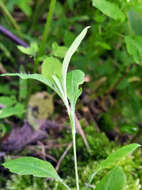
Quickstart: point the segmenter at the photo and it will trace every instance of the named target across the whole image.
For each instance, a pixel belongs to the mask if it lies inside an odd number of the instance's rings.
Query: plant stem
[[[53,14],[56,2],[56,0],[52,0],[50,1],[49,12],[47,16],[45,27],[42,38],[39,49],[37,59],[36,57],[35,64],[35,70],[37,70],[38,65],[39,61],[39,57],[41,57],[44,53],[45,45],[47,41],[48,36],[50,27]]]
[[[39,13],[39,9],[41,1],[37,0],[35,0],[35,7],[34,12],[32,16],[32,22],[30,32],[32,32],[36,24],[37,20],[37,16]]]
[[[65,183],[63,182],[65,181],[61,181],[62,184],[69,190],[71,190],[69,186]]]
[[[91,184],[93,180],[96,175],[101,169],[102,168],[97,168],[96,170],[91,176],[88,183],[88,187],[85,188],[85,190],[87,190]]]
[[[10,13],[7,8],[4,4],[2,0],[0,0],[0,6],[5,15],[7,16],[10,21],[17,31],[18,35],[22,38],[23,36],[21,32],[20,28]]]
[[[70,116],[69,114],[70,122],[72,127],[72,131],[73,145],[74,160],[75,170],[76,184],[76,189],[79,190],[79,181],[78,170],[77,161],[76,146],[76,128],[75,124],[76,126],[75,121],[75,113],[71,108]]]

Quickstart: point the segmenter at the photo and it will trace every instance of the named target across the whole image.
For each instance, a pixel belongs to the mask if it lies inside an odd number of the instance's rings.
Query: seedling
[[[22,73],[6,74],[2,76],[18,76],[23,79],[34,79],[39,81],[43,83],[49,87],[57,93],[60,97],[64,103],[65,107],[66,107],[72,129],[73,148],[74,158],[75,171],[76,183],[76,190],[79,190],[79,180],[77,164],[76,145],[76,134],[75,113],[76,103],[78,98],[81,94],[82,90],[79,86],[84,82],[84,73],[80,70],[73,70],[69,72],[68,71],[69,64],[72,56],[75,52],[88,31],[89,27],[86,27],[77,37],[72,44],[68,50],[66,54],[62,65],[56,58],[48,58],[43,62],[42,67],[42,74],[26,74]],[[7,161],[2,165],[7,168],[12,172],[22,175],[31,175],[39,177],[45,177],[52,178],[60,182],[69,190],[70,188],[59,176],[56,171],[50,163],[36,158],[30,157],[24,157],[13,160]],[[97,190],[104,190],[108,189],[115,190],[117,189],[122,190],[126,184],[126,178],[124,173],[121,167],[117,166],[111,170],[100,182],[96,187]],[[136,144],[131,144],[124,147],[113,153],[104,161],[97,167],[95,173],[93,173],[89,180],[88,185],[86,188],[87,190],[92,181],[95,175],[101,170],[109,167],[113,164],[117,162],[123,157],[127,155],[136,149],[140,145]]]

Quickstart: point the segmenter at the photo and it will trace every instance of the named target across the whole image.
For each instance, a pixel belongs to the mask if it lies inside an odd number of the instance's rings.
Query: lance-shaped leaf
[[[123,21],[125,20],[125,16],[124,14],[117,5],[116,3],[113,3],[106,0],[92,0],[93,4],[94,7],[98,8],[101,12],[110,17],[116,20],[120,20]]]
[[[43,160],[37,159],[39,158],[29,157],[22,157],[24,158],[20,158],[8,161],[3,164],[4,167],[9,169],[11,172],[22,175],[32,175],[38,177],[43,177],[52,178],[56,180],[61,181],[61,180],[53,166],[48,162]]]
[[[63,61],[62,69],[63,85],[64,91],[66,96],[66,82],[67,72],[70,60],[72,56],[75,52],[79,46],[81,42],[84,38],[87,32],[90,27],[89,26],[85,28],[76,38],[68,50]]]
[[[71,107],[74,108],[78,98],[81,94],[82,90],[83,89],[79,88],[79,84],[80,86],[84,81],[85,76],[83,72],[79,70],[74,70],[70,72],[67,75],[67,96],[71,104]]]
[[[124,190],[124,188],[126,185],[126,177],[121,167],[116,167],[113,169],[105,175],[102,179],[99,184],[96,185],[96,189],[94,190]]]
[[[138,147],[141,145],[137,144],[133,143],[135,144],[130,144],[123,147],[112,153],[108,156],[106,160],[102,161],[99,166],[102,168],[106,168],[111,166],[112,165],[116,162],[123,158],[124,157],[128,155],[138,148]]]
[[[18,73],[8,73],[4,74],[1,74],[0,76],[17,76],[21,78],[22,79],[33,79],[39,81],[48,86],[53,90],[55,90],[57,94],[61,97],[61,94],[57,87],[55,85],[54,86],[52,82],[42,75],[40,74],[32,74]]]

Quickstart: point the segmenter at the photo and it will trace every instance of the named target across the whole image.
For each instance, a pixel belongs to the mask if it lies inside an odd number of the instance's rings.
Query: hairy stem
[[[48,15],[47,17],[45,26],[42,38],[39,49],[37,59],[36,57],[35,64],[35,70],[37,70],[38,65],[39,61],[39,57],[41,57],[44,53],[45,45],[47,41],[48,36],[51,23],[54,10],[56,2],[56,0],[51,0],[50,3]]]
[[[75,121],[75,112],[71,110],[69,117],[70,117],[70,122],[72,127],[72,131],[73,145],[74,160],[75,170],[76,184],[76,189],[79,190],[79,181],[78,170],[77,161],[76,146],[76,128],[75,124],[76,126]]]
[[[0,0],[0,6],[5,15],[7,16],[9,20],[15,28],[17,31],[18,35],[22,38],[23,37],[23,33],[22,35],[20,28],[10,13],[5,5],[2,0]]]

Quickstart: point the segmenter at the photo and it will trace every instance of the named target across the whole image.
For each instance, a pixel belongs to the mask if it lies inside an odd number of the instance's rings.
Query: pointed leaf
[[[57,94],[61,97],[61,94],[57,87],[54,85],[53,84],[53,83],[42,75],[40,74],[31,74],[17,73],[7,73],[5,74],[1,74],[0,76],[17,76],[21,78],[22,79],[33,79],[39,81],[48,86],[53,90],[55,90]]]
[[[85,76],[83,72],[79,70],[74,70],[70,72],[67,75],[67,96],[70,101],[71,105],[71,106],[75,107],[76,102],[78,98],[81,94],[82,90],[80,88],[79,90],[79,85],[83,83],[84,81]]]
[[[120,20],[123,21],[125,20],[125,16],[124,14],[117,5],[117,4],[110,2],[106,0],[92,0],[93,4],[94,7],[98,8],[101,12],[110,17],[116,20]]]
[[[32,79],[37,80],[45,84],[51,88],[53,88],[51,82],[46,78],[42,75],[40,74],[33,74],[19,73],[7,73],[5,74],[1,74],[0,76],[17,76],[21,78],[22,79]]]
[[[62,70],[63,84],[64,92],[66,92],[66,82],[67,72],[70,60],[72,56],[75,52],[79,46],[81,42],[84,38],[87,32],[90,27],[89,26],[85,28],[76,38],[68,50],[63,61]]]
[[[110,166],[124,157],[128,155],[138,148],[138,147],[141,145],[137,144],[133,143],[135,144],[130,144],[123,147],[112,153],[108,156],[106,160],[102,161],[99,166],[102,168],[105,168],[110,167]]]
[[[9,169],[11,172],[22,175],[32,175],[38,177],[45,177],[52,178],[56,180],[61,181],[61,180],[56,171],[50,163],[46,161],[38,159],[39,158],[29,157],[22,157],[24,158],[20,158],[8,161],[3,164],[4,167]]]
[[[121,167],[116,167],[113,169],[104,176],[100,182],[100,183],[96,185],[96,189],[94,190],[124,190],[124,188],[126,184],[126,177]]]

